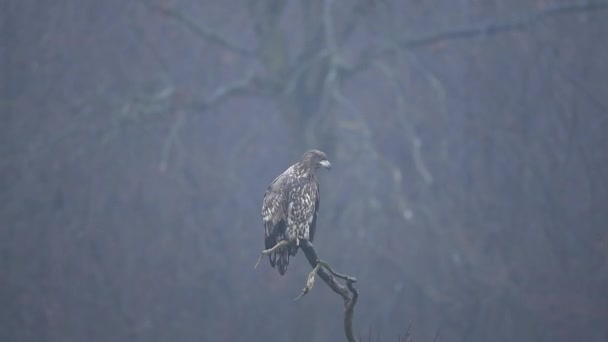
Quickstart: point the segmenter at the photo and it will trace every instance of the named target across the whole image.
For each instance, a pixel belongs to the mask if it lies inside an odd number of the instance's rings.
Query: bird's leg
[[[259,258],[254,267],[255,268],[256,268],[263,257],[268,255],[280,248],[287,246],[290,243],[286,240],[282,240],[279,242],[273,247],[269,249],[265,250],[262,251]]]

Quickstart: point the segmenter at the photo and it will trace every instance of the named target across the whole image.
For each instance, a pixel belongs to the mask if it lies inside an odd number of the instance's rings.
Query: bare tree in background
[[[192,1],[61,1],[38,3],[10,0],[2,3],[0,166],[0,250],[3,312],[0,340],[85,340],[96,341],[237,340],[244,337],[298,341],[338,339],[344,334],[334,331],[342,316],[333,294],[320,286],[314,295],[288,306],[268,300],[256,287],[290,298],[305,279],[294,277],[279,283],[247,273],[259,247],[259,194],[282,160],[313,146],[327,151],[341,177],[321,186],[328,189],[318,231],[325,236],[318,250],[337,269],[347,269],[359,278],[358,329],[374,327],[387,341],[411,328],[416,340],[431,340],[438,327],[447,340],[605,340],[607,261],[606,202],[605,113],[607,1],[447,1],[435,3],[407,1],[261,1],[217,3]],[[339,253],[344,244],[357,253]]]
[[[369,46],[352,51],[347,45],[354,33],[363,26],[369,17],[397,10],[398,5],[384,2],[362,1],[347,4],[330,0],[300,1],[298,5],[300,43],[295,47],[283,24],[287,3],[279,0],[262,0],[248,3],[248,11],[254,27],[256,48],[248,50],[228,41],[199,22],[174,8],[149,6],[189,28],[200,37],[262,67],[253,69],[239,82],[221,86],[198,107],[204,109],[227,100],[232,95],[267,95],[275,104],[282,116],[293,152],[311,146],[321,146],[333,154],[336,150],[337,131],[344,122],[355,122],[360,136],[357,148],[366,153],[392,176],[393,186],[388,196],[407,221],[413,211],[403,190],[401,170],[381,152],[370,136],[371,127],[358,105],[344,94],[344,87],[359,74],[372,70],[384,76],[393,94],[397,122],[410,149],[411,161],[423,185],[432,186],[434,177],[425,159],[422,139],[409,118],[403,78],[399,76],[403,63],[411,64],[423,73],[432,87],[440,106],[445,106],[445,86],[410,52],[415,49],[436,46],[452,40],[484,38],[535,27],[554,16],[608,9],[608,2],[600,1],[547,5],[534,11],[482,23],[429,31],[421,35],[399,34],[399,24],[388,19],[385,27],[372,34]],[[425,208],[420,208],[435,234],[442,234],[441,224],[433,219],[434,215]],[[341,121],[337,113],[340,107],[349,119]],[[364,182],[365,174],[359,174],[360,182]],[[385,255],[381,248],[375,252]]]

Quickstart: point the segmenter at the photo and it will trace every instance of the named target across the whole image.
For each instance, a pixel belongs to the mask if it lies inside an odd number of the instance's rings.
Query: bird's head
[[[317,150],[310,150],[305,152],[301,159],[301,163],[309,167],[314,170],[318,169],[319,167],[323,167],[329,170],[332,166],[330,162],[329,162],[325,153],[321,151]]]

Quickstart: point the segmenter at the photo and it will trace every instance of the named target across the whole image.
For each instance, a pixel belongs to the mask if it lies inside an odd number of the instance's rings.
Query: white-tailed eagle
[[[261,255],[268,255],[272,267],[276,267],[281,275],[285,274],[289,261],[289,256],[295,256],[302,238],[312,242],[314,238],[317,214],[319,207],[319,187],[316,177],[316,172],[321,166],[330,170],[331,166],[324,152],[316,150],[309,150],[303,154],[302,158],[276,178],[269,186],[265,193],[262,208],[262,216],[265,228],[265,250]]]

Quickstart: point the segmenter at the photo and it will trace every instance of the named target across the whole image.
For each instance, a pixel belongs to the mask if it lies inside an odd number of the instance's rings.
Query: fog
[[[321,199],[314,244],[318,254],[336,270],[356,277],[360,294],[354,316],[354,331],[366,340],[394,341],[408,332],[411,341],[438,341],[608,341],[608,85],[608,1],[446,0],[442,1],[304,0],[201,1],[185,0],[71,0],[37,1],[4,0],[0,10],[0,341],[344,341],[342,300],[319,279],[309,294],[295,302],[311,269],[300,251],[283,277],[264,259],[257,269],[252,268],[265,244],[260,205],[267,185],[311,147],[325,151],[334,169],[319,172]]]

